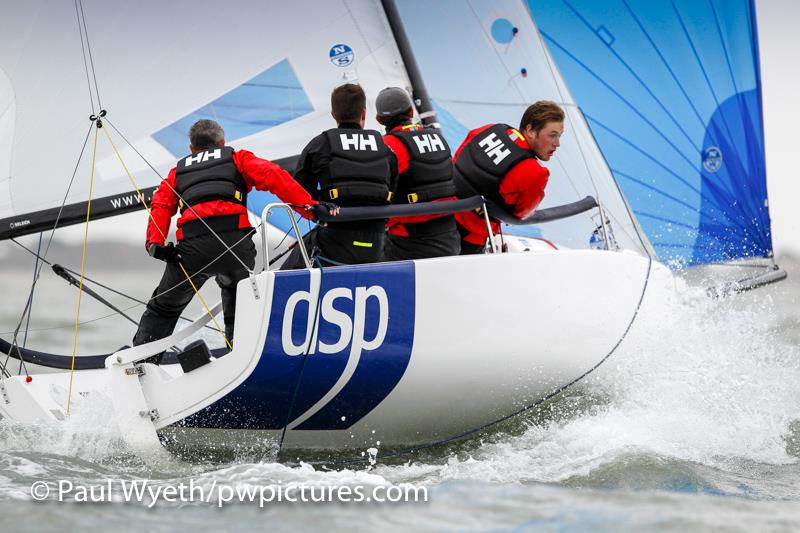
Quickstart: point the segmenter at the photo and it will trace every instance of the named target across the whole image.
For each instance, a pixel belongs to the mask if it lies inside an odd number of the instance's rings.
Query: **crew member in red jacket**
[[[500,223],[492,214],[494,209],[507,216],[522,219],[531,216],[544,197],[544,190],[549,178],[549,170],[541,165],[538,160],[548,161],[560,145],[560,138],[564,130],[564,112],[556,103],[548,101],[538,101],[527,108],[521,119],[519,130],[505,124],[491,124],[472,130],[455,154],[455,180],[458,196],[464,198],[480,194],[492,202],[489,212],[493,234],[500,232]],[[482,209],[455,214],[461,239],[461,255],[484,253],[488,236],[488,230]]]
[[[170,336],[180,315],[195,293],[180,265],[184,267],[197,288],[213,275],[221,289],[226,337],[229,342],[233,339],[233,333],[237,283],[248,276],[248,271],[254,267],[256,251],[251,238],[253,231],[248,219],[246,204],[248,191],[253,188],[271,192],[284,202],[309,208],[298,210],[308,218],[316,202],[288,173],[275,163],[257,157],[251,152],[225,146],[224,131],[216,121],[200,120],[192,126],[189,133],[191,154],[181,159],[153,195],[146,235],[146,247],[150,255],[167,263],[161,280],[148,303],[133,340],[135,346]],[[177,246],[165,243],[172,217],[179,208],[182,214],[177,222]]]
[[[384,137],[384,141],[397,157],[399,178],[393,204],[403,204],[456,199],[450,148],[439,129],[426,128],[412,121],[413,111],[411,99],[406,91],[397,87],[388,87],[380,92],[376,99],[377,121],[386,127],[387,133]],[[420,215],[390,218],[387,225],[387,237],[384,249],[384,260],[389,261],[458,255],[460,251],[460,237],[452,214]]]

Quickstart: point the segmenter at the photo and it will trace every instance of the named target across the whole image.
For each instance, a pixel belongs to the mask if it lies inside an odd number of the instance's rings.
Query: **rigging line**
[[[683,31],[684,35],[689,43],[691,49],[704,78],[718,109],[720,108],[720,103],[711,83],[705,68],[703,65],[693,41],[690,36],[683,20],[674,1],[669,2],[672,6]],[[731,131],[724,114],[720,113],[721,120],[729,137],[731,144],[733,144],[735,139],[731,132]]]
[[[513,107],[517,108],[524,104],[517,103],[511,102],[496,102],[472,100],[455,99],[437,98],[436,101],[443,104],[450,104],[473,105],[487,106],[506,107]]]
[[[89,68],[87,63],[85,46],[84,41],[83,27],[81,23],[81,19],[78,4],[78,0],[75,0],[75,5],[77,21],[81,43],[81,47],[85,70],[88,92],[89,92],[90,102],[92,110],[92,114],[95,114],[96,112],[89,74]]]
[[[317,324],[319,313],[320,302],[322,298],[322,288],[324,273],[322,262],[318,257],[314,258],[320,272],[319,281],[313,323],[311,329],[312,334],[310,336],[303,355],[297,380],[287,414],[285,423],[283,427],[278,447],[277,456],[279,456],[282,450],[289,423],[292,421],[292,415],[302,379],[307,359],[310,353],[311,347],[316,337],[315,332]],[[309,282],[312,282],[313,278],[311,269],[308,269],[309,273]]]
[[[97,140],[99,136],[99,130],[101,127],[101,123],[97,121],[94,140],[91,166],[85,226],[81,263],[81,274],[80,278],[73,341],[73,350],[71,362],[69,384],[66,409],[66,415],[69,416],[70,412],[71,393],[73,384],[75,358],[77,354],[77,342],[79,327],[80,312],[83,290],[83,282],[85,271],[85,264],[87,248],[89,221],[90,222],[91,205],[95,167],[97,148]]]
[[[180,268],[201,302],[207,313],[213,322],[217,329],[222,335],[225,342],[229,350],[232,352],[233,348],[231,343],[224,331],[223,331],[216,318],[212,313],[210,308],[201,294],[198,288],[192,280],[190,276],[181,261],[178,264]]]
[[[28,333],[32,311],[34,292],[32,289],[29,296],[31,300],[30,305],[28,309],[27,317],[23,342],[23,348],[25,348],[27,343]],[[34,276],[38,269],[39,263],[39,254],[41,251],[42,238],[42,234],[39,232],[39,236],[37,248],[37,252],[35,258],[34,271]],[[32,283],[33,286],[33,280]]]
[[[141,303],[122,309],[122,311],[129,311],[141,305],[154,298],[168,293],[188,281],[184,280],[164,291],[153,296],[147,301],[134,300]],[[106,319],[114,316],[118,316],[118,313],[113,313],[92,319],[81,322],[80,325],[84,325]],[[54,327],[30,329],[31,332],[49,331],[65,329],[71,326],[58,326]],[[224,252],[198,270],[192,277],[200,273],[220,259],[226,253]],[[247,234],[240,239],[240,240],[233,244],[234,247],[252,235],[252,231]],[[35,253],[14,239],[10,240],[30,253]],[[114,292],[118,292],[86,277],[85,279],[89,281]],[[14,332],[10,331],[0,333],[2,335],[6,335]],[[210,326],[203,326],[216,331],[219,331]],[[42,258],[45,263],[51,265],[53,264]],[[118,293],[121,295],[133,299],[133,298],[122,293]],[[67,269],[70,273],[77,274],[77,272]],[[194,320],[181,317],[183,320],[192,321]]]
[[[580,197],[580,193],[575,182],[571,177],[567,169],[562,160],[560,155],[555,157],[556,161],[562,169],[563,173],[567,176],[567,180],[570,186],[575,194],[575,197]]]
[[[96,71],[93,62],[93,58],[91,50],[90,41],[88,34],[88,28],[86,24],[84,11],[83,9],[82,0],[77,0],[80,7],[80,12],[81,18],[83,25],[84,33],[86,37],[86,47],[88,51],[89,56],[89,60],[91,68],[92,76],[94,80],[95,92],[97,96],[98,103],[98,107],[101,111],[103,109],[100,98],[99,88],[96,77]]]
[[[46,257],[48,253],[53,240],[54,234],[59,222],[70,191],[73,184],[91,132],[93,122],[89,127],[78,158],[66,191],[52,228],[43,257]],[[19,351],[17,342],[19,329],[21,328],[25,315],[28,310],[28,306],[31,300],[30,295],[28,301],[15,329],[12,341],[12,346],[17,349],[18,355],[22,357]],[[40,276],[42,267],[40,266],[34,277],[34,280],[31,286],[30,292],[33,292]]]
[[[370,44],[371,40],[365,35],[358,22],[359,18],[355,16],[348,2],[345,2],[345,7],[347,11],[347,15],[351,20],[356,30],[367,48],[367,53],[364,57],[370,57],[375,53],[376,49],[373,49]],[[383,79],[390,79],[391,77],[384,70],[382,61],[375,61],[374,66],[377,67]],[[389,35],[392,35],[392,40],[394,43],[394,37],[388,24],[384,23],[384,28],[389,29]],[[382,7],[376,8],[384,15],[384,20],[386,17]],[[403,69],[405,72],[405,65],[403,65]]]
[[[610,91],[638,116],[660,137],[687,163],[693,172],[697,172],[697,167],[695,163],[691,162],[685,154],[654,124],[650,121],[630,102],[617,91],[609,84],[560,44],[547,34],[543,34],[550,41],[588,72],[593,77]],[[727,197],[725,199],[732,203],[735,201],[735,195],[730,191],[725,191]],[[688,183],[684,182],[698,194],[701,194],[699,190],[688,185]],[[698,151],[698,156],[702,155]]]
[[[200,217],[191,205],[183,200],[183,198],[172,186],[134,146],[110,121],[106,115],[105,120],[120,136],[127,145],[132,148],[137,155],[160,177],[161,183],[166,185],[177,198],[182,201],[188,210],[195,215],[196,219],[201,222],[208,232],[214,236],[224,248],[225,252],[229,252],[243,267],[248,273],[252,274],[253,270],[249,268],[246,264],[224,241],[208,224],[202,217]],[[155,226],[166,240],[163,230],[154,222]],[[143,196],[139,193],[145,208],[149,210],[144,202]],[[112,145],[116,152],[116,148],[112,141]],[[121,156],[117,153],[118,156],[122,162]],[[122,166],[126,168],[123,161]]]
[[[290,234],[294,230],[290,224],[290,228],[285,232],[283,237],[282,237],[280,242],[275,246],[275,250],[279,249],[282,244],[286,241]],[[297,240],[302,240],[303,235],[297,235]],[[311,221],[307,219],[309,228],[309,232],[311,230],[310,225]],[[299,215],[289,215],[292,216],[301,216]],[[299,221],[296,217],[295,222]]]
[[[618,187],[607,160],[599,149],[599,145],[591,129],[586,121],[585,117],[581,108],[576,105],[564,106],[567,107],[574,107],[580,114],[583,119],[583,123],[594,144],[598,147],[598,151],[605,167],[611,175],[610,176],[616,190],[623,203],[625,202],[624,197]],[[626,221],[621,221],[614,211],[605,210],[605,215],[617,224],[617,230],[621,232],[626,236],[632,240],[634,240],[628,231]],[[585,166],[590,180],[597,195],[597,198],[600,198],[598,187],[594,182],[588,168],[588,163],[584,160]],[[628,211],[629,219],[627,222],[634,226],[634,229],[637,233],[636,237],[641,243],[641,237],[638,233],[634,219]],[[575,196],[580,196],[577,191]],[[584,155],[581,149],[581,155]]]
[[[588,20],[573,6],[569,2],[565,1],[565,5],[577,16],[590,32],[594,34],[629,73],[638,81],[641,86],[653,99],[664,112],[692,146],[700,153],[701,147],[696,146],[694,141],[673,115],[653,92],[649,87],[633,69],[612,46],[603,40],[596,29],[592,27]]]
[[[581,108],[576,105],[588,133],[591,137],[593,143],[596,148],[596,152],[602,160],[606,170],[609,172],[613,186],[616,191],[618,199],[622,204],[628,216],[628,220],[633,227],[642,248],[650,260],[654,260],[655,251],[645,234],[627,200],[621,189],[619,182],[613,174],[609,163],[604,154],[600,148],[593,129],[589,125],[587,117]],[[602,222],[602,212],[601,214],[601,224]],[[623,229],[626,226],[622,225]]]
[[[561,102],[566,101],[561,85],[558,81],[560,77],[560,72],[558,72],[544,39],[543,33],[539,29],[531,13],[529,11],[529,18],[535,29],[541,49],[549,69],[551,77],[554,81]],[[595,196],[598,202],[602,202],[599,189],[589,168],[586,155],[580,140],[580,136],[570,113],[565,110],[565,116],[574,133],[577,147],[588,178],[595,192]],[[582,115],[583,113],[579,106],[575,106]],[[571,97],[569,101],[575,101]]]
[[[558,81],[560,77],[560,72],[558,72],[544,39],[543,35],[535,21],[529,6],[526,9],[531,23],[538,38],[541,50],[546,62],[552,78],[555,82],[555,86],[562,104],[566,101],[561,85]],[[598,202],[601,202],[601,196],[588,165],[587,159],[576,128],[571,115],[568,111],[564,113],[575,135],[576,144],[588,178],[595,192],[595,196]],[[574,106],[583,114],[579,106]],[[573,102],[572,97],[569,102]]]

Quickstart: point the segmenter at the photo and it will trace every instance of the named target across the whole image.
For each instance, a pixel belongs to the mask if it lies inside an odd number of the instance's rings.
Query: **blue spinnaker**
[[[772,248],[766,186],[763,123],[755,11],[752,0],[644,1],[536,0],[527,4],[575,99],[583,111],[612,170],[661,260],[675,267],[753,257],[771,256]]]

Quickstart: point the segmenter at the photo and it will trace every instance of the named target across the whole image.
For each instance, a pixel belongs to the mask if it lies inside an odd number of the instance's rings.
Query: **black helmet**
[[[397,87],[389,87],[381,90],[376,99],[376,108],[378,117],[390,117],[405,113],[412,108],[412,104],[410,96],[404,89]]]

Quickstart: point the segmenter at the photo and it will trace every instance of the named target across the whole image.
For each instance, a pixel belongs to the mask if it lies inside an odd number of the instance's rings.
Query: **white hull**
[[[420,446],[455,438],[509,416],[568,386],[598,366],[615,350],[635,320],[646,284],[670,282],[672,277],[664,266],[633,253],[577,250],[553,250],[514,254],[494,254],[288,272],[265,272],[256,276],[258,299],[248,279],[240,283],[234,352],[184,375],[177,364],[162,368],[144,364],[144,376],[132,375],[133,361],[157,352],[202,326],[204,319],[162,341],[122,351],[109,358],[106,369],[76,372],[73,385],[74,410],[86,409],[92,402],[113,402],[124,433],[132,427],[153,426],[158,429],[173,425],[202,428],[204,436],[228,443],[231,434],[218,429],[249,430],[238,435],[277,441],[288,421],[284,448],[331,449]],[[0,413],[23,422],[63,419],[69,373],[35,375],[29,384],[21,376],[5,380],[7,403],[0,399]],[[139,413],[157,413],[153,422]],[[316,321],[313,314],[319,298],[320,311]]]

